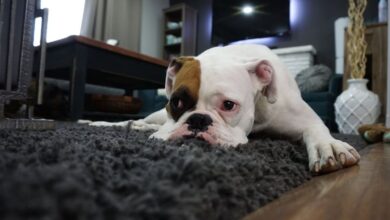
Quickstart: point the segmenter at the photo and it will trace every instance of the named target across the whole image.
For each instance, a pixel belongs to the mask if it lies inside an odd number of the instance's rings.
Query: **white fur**
[[[315,172],[326,172],[355,164],[359,161],[359,155],[355,149],[346,143],[335,139],[331,136],[328,129],[317,115],[302,99],[296,83],[278,57],[270,51],[267,47],[259,45],[234,45],[230,46],[212,48],[194,58],[199,59],[201,66],[201,83],[198,102],[194,111],[183,114],[177,122],[170,118],[164,108],[142,120],[136,121],[132,124],[133,128],[144,129],[153,129],[158,130],[150,137],[168,140],[172,133],[185,123],[186,119],[194,113],[207,113],[213,120],[213,124],[210,129],[218,140],[217,144],[234,146],[248,142],[247,135],[252,132],[263,132],[280,135],[296,140],[301,140],[305,143],[309,157],[309,168]],[[274,71],[274,81],[277,92],[275,103],[269,103],[265,97],[260,93],[264,86],[255,74],[248,72],[248,66],[254,65],[262,60],[267,60],[272,64]],[[212,101],[217,94],[240,101],[240,110],[238,114],[231,117],[221,117]]]

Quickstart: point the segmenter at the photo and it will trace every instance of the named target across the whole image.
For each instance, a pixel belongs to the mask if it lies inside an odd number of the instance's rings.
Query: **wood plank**
[[[126,56],[134,58],[158,65],[165,66],[163,67],[168,67],[169,62],[165,60],[163,60],[153,57],[142,54],[123,48],[117,46],[113,46],[101,41],[82,36],[75,36],[76,41],[83,43],[87,45],[95,47],[109,51]]]
[[[169,63],[168,61],[149,56],[142,54],[123,48],[117,46],[113,46],[101,41],[100,41],[90,38],[83,36],[78,36],[74,35],[48,44],[48,50],[53,49],[51,48],[58,47],[68,45],[72,42],[77,42],[82,44],[85,45],[97,48],[107,51],[111,52],[132,58],[133,58],[147,62],[157,65],[165,67],[167,67]]]
[[[359,165],[330,174],[317,177],[303,185],[289,192],[280,198],[260,209],[245,217],[244,220],[273,219],[294,219],[298,220],[312,219],[321,220],[352,219],[357,220],[362,219],[390,219],[390,146],[380,143],[368,147],[361,152],[362,158]]]
[[[388,46],[387,37],[387,23],[380,23],[376,24],[367,26],[365,32],[365,39],[367,43],[367,49],[366,53],[367,59],[366,73],[365,78],[369,79],[368,86],[371,86],[371,91],[378,95],[381,103],[381,114],[378,122],[384,122],[385,118],[386,109],[387,73],[387,44]],[[348,36],[345,32],[344,64],[343,90],[348,89],[347,81],[350,77],[350,67],[348,63],[347,56],[348,52],[346,47],[348,38]]]

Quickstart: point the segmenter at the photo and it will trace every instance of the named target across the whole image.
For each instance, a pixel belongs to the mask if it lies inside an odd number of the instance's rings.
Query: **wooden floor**
[[[303,220],[309,219],[322,220],[326,219],[333,220],[343,219],[364,220],[375,220],[390,219],[390,145],[380,144],[376,144],[367,147],[360,152],[362,157],[359,165],[329,174],[317,177],[289,192],[273,202],[245,217],[244,220],[277,219],[288,220],[286,219]]]

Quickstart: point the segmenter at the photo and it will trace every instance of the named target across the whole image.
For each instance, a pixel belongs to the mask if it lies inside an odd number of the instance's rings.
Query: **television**
[[[285,36],[289,34],[290,30],[290,0],[213,0],[212,19],[212,45],[222,45],[241,40],[277,36]]]

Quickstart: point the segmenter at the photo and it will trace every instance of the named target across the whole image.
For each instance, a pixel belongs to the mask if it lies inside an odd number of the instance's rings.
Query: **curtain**
[[[81,35],[89,37],[97,40],[106,41],[109,39],[115,39],[119,41],[119,46],[125,48],[138,52],[140,43],[142,3],[141,0],[85,0],[85,4],[82,24],[81,31]]]

